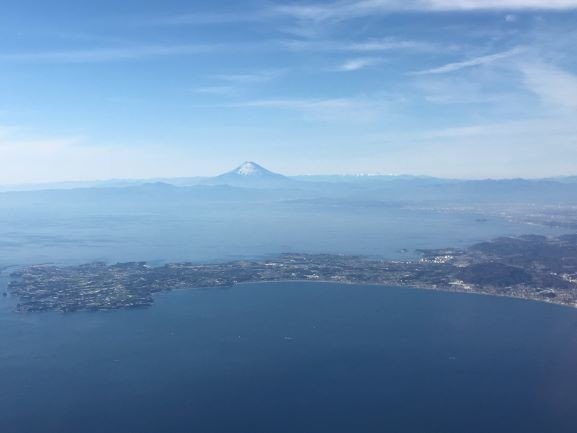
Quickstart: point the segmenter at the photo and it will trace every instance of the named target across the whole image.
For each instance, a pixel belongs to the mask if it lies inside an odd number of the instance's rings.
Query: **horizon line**
[[[577,177],[577,173],[564,175],[537,176],[533,177],[529,176],[499,177],[447,177],[424,174],[401,173],[397,174],[391,173],[315,173],[287,174],[272,172],[289,178],[308,177],[339,177],[362,178],[393,177],[400,177],[423,178],[452,181],[507,181],[516,180],[539,181],[551,181],[557,179],[565,179]],[[193,179],[209,179],[217,177],[224,173],[213,175],[170,176],[144,177],[123,177],[84,179],[55,180],[15,183],[0,183],[0,189],[10,188],[42,186],[83,184],[98,183],[123,182],[150,183],[162,183],[163,181]]]

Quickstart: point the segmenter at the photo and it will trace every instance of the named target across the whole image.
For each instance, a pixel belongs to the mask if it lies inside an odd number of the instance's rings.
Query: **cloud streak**
[[[493,54],[474,58],[464,61],[451,63],[438,67],[411,73],[411,75],[420,75],[443,74],[455,72],[460,70],[477,66],[482,66],[492,64],[502,60],[510,58],[525,51],[521,48],[515,48],[515,49]]]
[[[233,96],[238,95],[256,86],[264,84],[269,82],[275,80],[287,72],[287,71],[279,69],[277,70],[265,70],[242,73],[214,74],[209,77],[213,84],[200,86],[192,89],[192,92],[197,94],[215,96]]]
[[[327,41],[320,40],[316,41],[300,40],[295,40],[285,41],[281,44],[288,49],[294,51],[327,52],[372,52],[393,51],[397,50],[402,51],[434,51],[440,48],[436,45],[429,42],[396,39],[392,38],[384,38],[382,39],[369,39],[362,41]]]
[[[346,97],[344,98],[305,98],[283,99],[273,99],[251,100],[229,105],[232,108],[244,108],[286,110],[298,112],[305,115],[306,119],[311,120],[347,122],[360,123],[371,122],[375,120],[388,109],[388,104],[384,101],[358,97]]]
[[[125,48],[93,49],[38,52],[7,54],[0,54],[0,61],[13,62],[36,62],[59,63],[94,63],[144,59],[148,58],[157,57],[175,56],[193,54],[204,53],[212,51],[216,47],[205,45],[187,45],[165,46],[154,45],[156,46],[145,46]]]
[[[520,68],[523,75],[524,83],[529,90],[536,95],[547,105],[564,109],[577,110],[577,75],[571,73],[554,66],[542,63],[522,64]]]
[[[423,5],[433,10],[451,11],[452,10],[544,10],[560,10],[577,9],[577,0],[429,0],[427,1],[418,1],[414,3]],[[387,3],[378,1],[375,3]]]
[[[366,16],[378,13],[383,14],[399,12],[435,12],[499,10],[507,11],[530,10],[556,11],[577,9],[577,0],[358,0],[356,1],[338,1],[330,3],[316,3],[292,5],[288,4],[277,6],[273,9],[276,13],[284,15],[300,20],[319,22],[334,20],[343,20]]]
[[[357,58],[351,59],[346,61],[337,68],[337,71],[345,72],[349,72],[361,70],[366,68],[372,66],[382,63],[383,60],[379,58]]]
[[[251,51],[267,51],[322,52],[378,52],[398,50],[415,51],[432,51],[440,49],[432,43],[419,41],[387,39],[370,39],[362,41],[330,41],[276,40],[245,42],[247,43],[230,42],[203,44],[159,44],[139,45],[104,48],[69,49],[4,53],[0,53],[0,63],[79,63],[107,63],[129,61],[141,61],[149,59],[199,55],[221,54],[226,52]],[[228,75],[229,81],[265,81],[280,75],[283,71],[265,71],[257,76],[253,74],[246,74]],[[226,79],[224,74],[221,78]]]
[[[223,81],[231,83],[240,84],[254,84],[266,82],[273,80],[277,78],[282,75],[286,71],[282,70],[264,70],[255,72],[232,74],[217,74],[212,76],[212,78]]]
[[[264,20],[271,17],[271,13],[265,10],[259,10],[250,12],[231,12],[209,13],[192,13],[160,17],[142,21],[141,24],[155,26],[169,26],[192,25],[223,25],[235,23],[247,23]]]
[[[238,89],[233,86],[203,86],[192,89],[192,92],[197,94],[215,96],[230,96],[234,95],[238,93]]]
[[[144,60],[152,58],[185,56],[199,54],[208,54],[224,50],[231,49],[231,45],[223,44],[187,44],[183,45],[153,45],[126,47],[84,49],[78,50],[65,50],[0,54],[0,62],[31,63],[100,63],[137,60]],[[235,45],[235,49],[245,49],[255,47],[246,45]]]

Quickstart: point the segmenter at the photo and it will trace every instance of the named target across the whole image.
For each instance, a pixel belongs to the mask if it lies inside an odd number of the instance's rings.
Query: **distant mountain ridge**
[[[577,186],[577,176],[564,176],[529,179],[518,178],[498,179],[459,179],[443,178],[423,175],[371,174],[352,174],[296,175],[287,176],[270,170],[253,161],[246,161],[234,169],[215,177],[198,176],[167,178],[135,179],[117,179],[86,181],[74,181],[16,185],[0,185],[0,193],[9,192],[25,192],[51,190],[80,190],[109,188],[114,189],[128,189],[144,186],[163,184],[176,187],[213,186],[228,186],[238,188],[259,189],[268,188],[291,189],[295,188],[309,190],[317,188],[328,187],[332,184],[341,188],[376,188],[380,187],[395,190],[399,187],[415,188],[419,187],[446,187],[453,191],[478,193],[484,190],[489,193],[508,191],[512,193],[519,190],[559,189],[563,190]]]

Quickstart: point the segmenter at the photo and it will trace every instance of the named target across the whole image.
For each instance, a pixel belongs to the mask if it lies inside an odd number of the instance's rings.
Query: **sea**
[[[575,433],[577,420],[577,309],[521,300],[391,287],[294,282],[245,284],[226,289],[189,289],[158,295],[150,309],[101,312],[15,314],[15,298],[0,295],[0,433],[330,433],[375,432],[408,433]],[[529,233],[558,234],[557,230],[493,219],[481,222],[475,215],[408,211],[397,209],[311,209],[292,207],[290,212],[280,207],[263,210],[252,207],[190,209],[190,213],[164,212],[69,214],[44,209],[0,214],[0,293],[5,291],[9,272],[17,266],[34,263],[74,264],[97,260],[108,262],[142,260],[153,262],[228,260],[243,257],[261,257],[286,251],[356,253],[387,258],[412,257],[414,249],[464,246],[496,236]]]

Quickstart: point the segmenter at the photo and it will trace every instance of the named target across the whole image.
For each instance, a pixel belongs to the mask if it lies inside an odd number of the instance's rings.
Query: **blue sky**
[[[112,178],[172,177],[217,174],[250,159],[287,174],[341,173],[406,173],[465,178],[504,177],[534,177],[577,174],[577,0],[442,0],[242,1],[139,1],[4,0],[0,20],[0,184]]]

